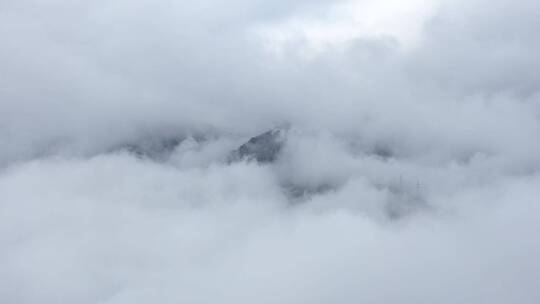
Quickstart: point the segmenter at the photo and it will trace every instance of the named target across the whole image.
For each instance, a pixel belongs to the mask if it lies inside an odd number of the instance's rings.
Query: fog
[[[378,1],[366,0],[270,1],[135,1],[3,0],[0,4],[0,303],[499,303],[538,303],[540,299],[540,239],[535,234],[540,228],[540,70],[539,5],[536,1],[438,0]]]

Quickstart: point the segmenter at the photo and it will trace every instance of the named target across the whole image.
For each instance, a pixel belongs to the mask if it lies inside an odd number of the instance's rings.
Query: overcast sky
[[[540,303],[540,239],[536,235],[540,228],[540,2],[531,0],[351,0],[317,1],[209,0],[187,1],[159,0],[1,0],[0,5],[0,303],[412,303]],[[225,162],[226,155],[254,135],[287,124],[286,141],[276,161],[265,165],[253,161]],[[152,144],[172,138],[181,139],[178,146],[157,158],[141,156],[124,147]],[[290,185],[311,191],[309,195],[291,198]]]

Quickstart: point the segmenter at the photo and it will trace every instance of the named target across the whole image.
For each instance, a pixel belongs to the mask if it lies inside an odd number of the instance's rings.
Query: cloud
[[[536,33],[538,4],[534,1],[410,1],[394,5],[363,1],[200,1],[196,3],[161,1],[7,1],[0,3],[0,277],[0,302],[11,303],[255,303],[480,303],[537,303],[540,296],[536,287],[540,246],[536,238],[540,173],[540,119],[538,54],[540,46]],[[227,161],[229,154],[251,138],[284,123],[290,127],[278,156],[267,164],[251,160]]]
[[[72,301],[87,303],[123,303],[156,301],[221,302],[261,301],[266,303],[360,301],[411,303],[421,300],[448,303],[459,301],[477,302],[487,299],[495,303],[514,301],[533,303],[538,296],[534,283],[538,272],[536,260],[540,247],[534,238],[523,237],[538,229],[535,198],[538,194],[538,178],[503,181],[495,190],[491,187],[476,187],[446,198],[450,204],[460,203],[460,216],[445,214],[417,217],[405,223],[383,225],[370,219],[369,213],[340,207],[345,203],[356,208],[377,202],[379,198],[367,184],[353,182],[341,192],[326,198],[327,209],[314,208],[310,203],[294,209],[288,208],[267,167],[246,164],[179,171],[163,165],[141,161],[127,155],[111,155],[85,160],[53,160],[33,162],[3,174],[0,183],[4,199],[2,205],[2,297],[5,301],[22,303]]]

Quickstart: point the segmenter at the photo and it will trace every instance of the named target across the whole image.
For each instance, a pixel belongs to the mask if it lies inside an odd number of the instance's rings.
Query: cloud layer
[[[540,243],[537,239],[540,186],[540,60],[540,40],[534,30],[540,26],[536,1],[411,1],[408,6],[382,5],[372,1],[196,1],[66,1],[7,0],[0,4],[0,295],[1,303],[492,303],[539,303]],[[253,136],[286,124],[286,140],[275,161],[263,164],[248,160],[227,162],[229,154]]]

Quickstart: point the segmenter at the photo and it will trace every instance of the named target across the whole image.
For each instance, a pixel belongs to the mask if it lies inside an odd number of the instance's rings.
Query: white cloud
[[[0,264],[0,303],[9,303],[381,303],[539,303],[537,258],[540,247],[536,237],[540,173],[539,40],[536,1],[343,1],[200,1],[196,3],[161,1],[22,1],[3,1],[0,5]],[[274,163],[226,162],[228,154],[251,137],[285,122],[290,125],[283,149]],[[280,49],[280,57],[268,52],[268,41]]]
[[[383,38],[394,39],[405,50],[416,47],[421,43],[424,23],[427,19],[432,17],[437,6],[437,1],[429,0],[387,1],[354,0],[350,1],[338,2],[334,5],[320,9],[304,16],[294,16],[276,23],[264,24],[257,27],[255,32],[260,35],[268,48],[278,55],[290,48],[300,47],[301,53],[311,57],[330,48],[341,47],[359,39],[378,39]],[[302,41],[303,45],[298,45],[297,41]]]

